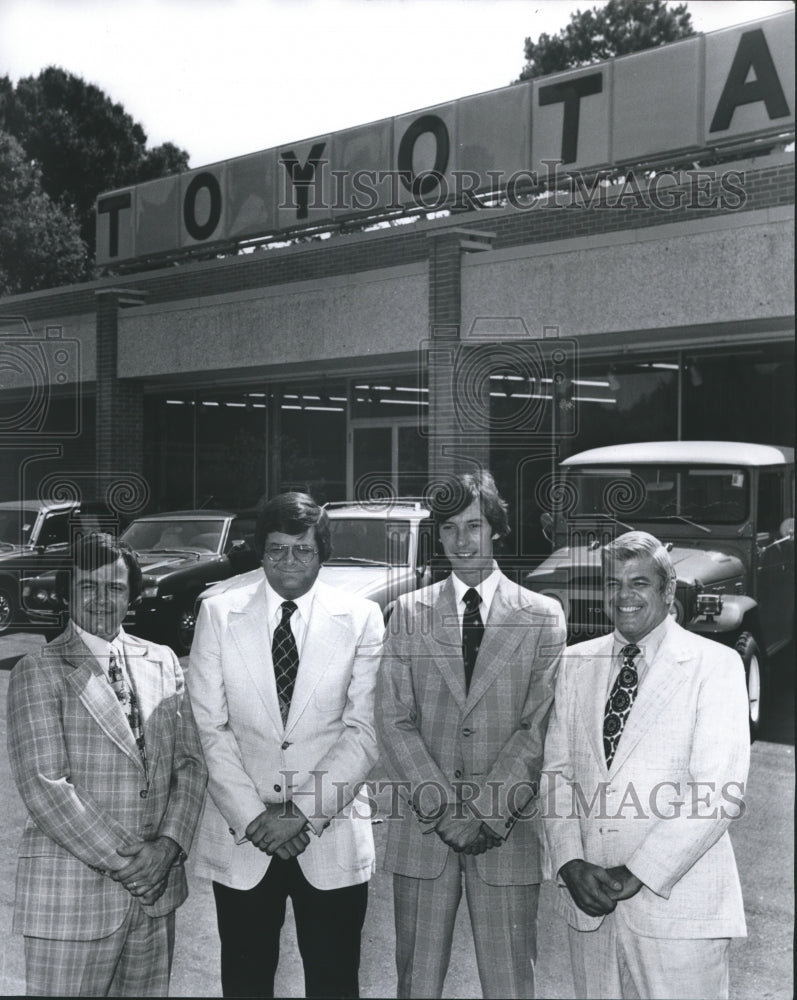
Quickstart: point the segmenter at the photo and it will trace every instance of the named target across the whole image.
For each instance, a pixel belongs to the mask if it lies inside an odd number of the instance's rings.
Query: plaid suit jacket
[[[170,649],[127,636],[124,642],[125,662],[134,682],[142,715],[148,762],[148,780],[127,721],[102,669],[70,624],[63,634],[37,654],[24,657],[13,669],[8,690],[8,749],[13,777],[28,811],[18,859],[14,930],[31,936],[83,940],[105,937],[120,926],[135,899],[120,885],[102,872],[122,869],[128,861],[116,852],[119,847],[166,834],[188,852],[202,806],[207,774],[179,662]],[[165,894],[145,911],[156,917],[174,910],[188,895],[184,869],[178,865],[171,870]]]
[[[393,873],[422,878],[437,878],[445,865],[449,849],[430,829],[442,800],[470,799],[470,805],[505,842],[475,858],[480,878],[493,885],[535,884],[541,881],[540,834],[535,795],[539,782],[545,736],[557,670],[567,636],[564,617],[557,603],[518,586],[502,575],[492,602],[469,691],[465,691],[460,629],[451,579],[403,596],[390,619],[377,689],[376,719],[382,757],[391,779],[409,784],[399,788],[402,818],[389,818],[385,865]]]

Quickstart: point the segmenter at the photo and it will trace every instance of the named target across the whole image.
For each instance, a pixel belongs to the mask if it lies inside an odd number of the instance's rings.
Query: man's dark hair
[[[69,604],[72,573],[76,569],[86,572],[92,572],[102,567],[116,562],[121,558],[127,567],[128,575],[129,600],[131,605],[139,598],[142,587],[142,572],[136,554],[130,546],[115,539],[112,535],[102,532],[91,532],[77,537],[72,546],[72,566],[67,569],[59,569],[56,575],[55,586],[56,595],[65,607]]]
[[[501,540],[511,533],[508,518],[508,506],[499,493],[492,474],[486,470],[480,470],[472,473],[464,473],[434,485],[427,492],[430,508],[434,522],[438,527],[444,522],[466,510],[474,501],[479,501],[481,509],[493,532]]]
[[[274,497],[264,504],[258,514],[255,529],[255,547],[259,558],[263,558],[267,536],[272,532],[279,532],[290,535],[300,535],[313,528],[319,555],[319,562],[324,563],[331,555],[331,543],[328,514],[308,494],[297,492],[287,492]]]

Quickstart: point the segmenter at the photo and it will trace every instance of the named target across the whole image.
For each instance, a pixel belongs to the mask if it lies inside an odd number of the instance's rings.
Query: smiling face
[[[472,504],[460,513],[442,522],[439,528],[440,539],[444,552],[457,576],[468,586],[475,586],[493,570],[493,530],[481,509],[479,501],[475,500]]]
[[[674,596],[675,582],[671,581],[664,586],[653,559],[648,556],[639,556],[624,561],[608,560],[604,568],[604,606],[606,614],[621,634],[630,642],[639,642],[667,617]]]
[[[70,591],[70,616],[75,623],[86,631],[108,641],[114,639],[128,610],[130,597],[128,568],[122,557],[92,571],[75,568]]]
[[[319,573],[321,564],[319,558],[314,529],[310,528],[301,535],[293,535],[275,531],[267,533],[262,564],[267,580],[274,591],[286,600],[293,600],[308,592],[313,585]],[[316,550],[307,563],[303,563],[295,554],[295,546],[307,546]],[[274,561],[268,554],[276,546],[289,546],[284,558]]]

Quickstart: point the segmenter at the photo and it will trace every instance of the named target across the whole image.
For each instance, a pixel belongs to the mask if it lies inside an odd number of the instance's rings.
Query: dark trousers
[[[221,976],[223,997],[273,997],[275,973],[278,965],[280,932],[284,921],[287,897],[292,901],[299,950],[303,961],[306,998],[359,998],[360,937],[367,906],[367,882],[332,890],[318,890],[306,880],[296,858],[286,861],[274,857],[260,883],[250,890],[238,890],[213,882],[221,947]]]

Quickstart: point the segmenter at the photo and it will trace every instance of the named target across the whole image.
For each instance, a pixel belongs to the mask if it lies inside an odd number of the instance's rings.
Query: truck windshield
[[[747,517],[749,508],[749,479],[743,468],[717,466],[699,467],[666,465],[637,465],[630,467],[567,467],[562,498],[565,516],[610,516],[624,521],[647,522],[682,521],[698,525],[739,523]]]

